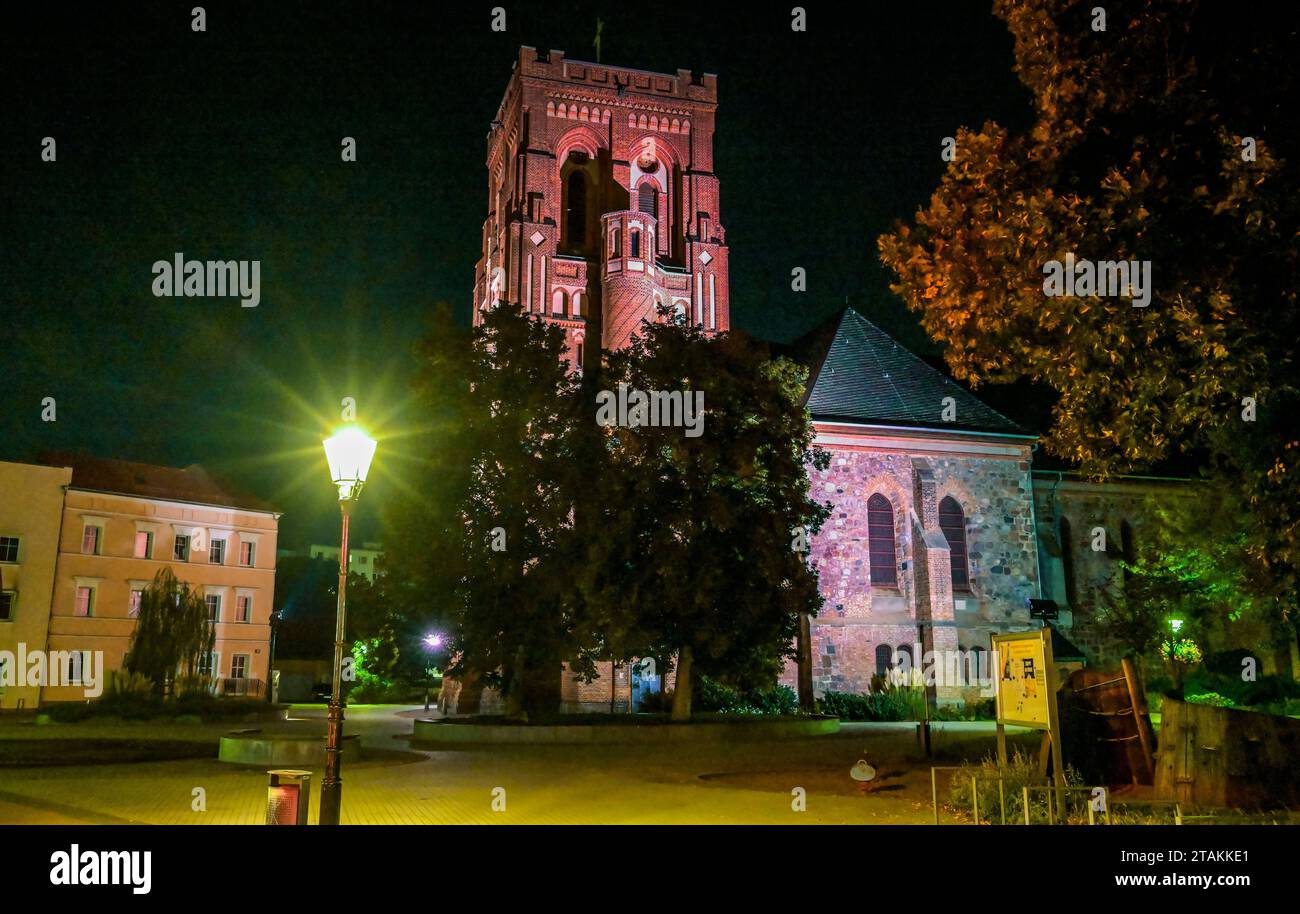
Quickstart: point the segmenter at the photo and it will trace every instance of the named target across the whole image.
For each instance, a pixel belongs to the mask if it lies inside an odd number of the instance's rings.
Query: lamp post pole
[[[351,510],[356,499],[354,495],[340,500],[342,527],[336,627],[334,647],[332,692],[327,717],[326,765],[322,787],[319,825],[338,825],[340,818],[342,783],[340,775],[344,716],[341,704],[341,692],[343,645],[345,636],[346,586],[349,556],[349,523]]]

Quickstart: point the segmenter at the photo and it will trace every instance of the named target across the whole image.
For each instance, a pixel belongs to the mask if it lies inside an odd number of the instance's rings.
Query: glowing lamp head
[[[424,642],[427,647],[431,649],[436,649],[442,646],[443,640],[441,635],[435,634],[430,634],[425,637]]]
[[[344,501],[357,497],[366,480],[376,448],[376,442],[355,426],[348,426],[323,442],[332,479],[338,488],[340,501]]]
[[[1171,629],[1174,633],[1179,633],[1185,621],[1178,618],[1170,618],[1168,622]]]

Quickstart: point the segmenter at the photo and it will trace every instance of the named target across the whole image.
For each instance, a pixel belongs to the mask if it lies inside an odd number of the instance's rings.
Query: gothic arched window
[[[647,181],[641,184],[638,190],[638,210],[643,213],[657,218],[657,188],[653,182]]]
[[[876,674],[883,676],[887,674],[892,666],[893,652],[893,648],[887,644],[879,644],[875,650],[875,664]]]
[[[564,236],[572,247],[580,247],[586,245],[587,229],[587,182],[585,174],[579,170],[573,170],[567,180],[567,197],[565,213],[565,225]]]
[[[897,573],[893,510],[890,501],[883,495],[876,493],[869,498],[867,505],[869,550],[871,584],[879,586],[897,587]]]
[[[629,234],[629,256],[637,258],[641,257],[641,233],[639,229],[633,228]]]
[[[956,590],[968,590],[970,585],[967,561],[965,523],[963,510],[956,500],[949,496],[940,501],[938,512],[940,528],[944,535],[950,550],[952,586]]]
[[[552,313],[558,315],[563,315],[566,310],[567,295],[563,289],[556,289],[553,294]]]

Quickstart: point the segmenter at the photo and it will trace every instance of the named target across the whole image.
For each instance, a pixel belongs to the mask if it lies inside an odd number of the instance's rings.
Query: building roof
[[[815,421],[842,421],[905,428],[1037,437],[986,404],[951,379],[922,360],[852,308],[844,308],[839,314],[792,345],[790,355],[810,368],[805,403]],[[946,422],[942,420],[943,399],[951,396],[956,405],[956,421]]]
[[[54,452],[41,455],[41,463],[72,468],[71,488],[92,491],[273,513],[275,509],[263,500],[215,477],[197,463],[183,469],[79,454]]]

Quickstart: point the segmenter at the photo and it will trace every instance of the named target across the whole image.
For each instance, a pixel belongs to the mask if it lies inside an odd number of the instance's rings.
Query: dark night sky
[[[564,50],[570,58],[592,59],[596,16],[605,20],[603,62],[670,73],[679,67],[718,73],[721,99],[714,147],[731,258],[733,324],[768,339],[792,339],[850,301],[909,345],[925,351],[925,338],[888,286],[875,252],[875,237],[927,199],[941,175],[940,138],[990,119],[1015,127],[1028,123],[1028,97],[1012,75],[1011,39],[983,2],[918,2],[848,11],[844,3],[808,3],[809,32],[791,32],[788,3],[726,7],[689,3],[507,3],[507,32],[489,30],[491,4],[207,3],[207,33],[190,30],[191,3],[56,5],[5,24],[0,65],[6,100],[0,119],[0,280],[7,337],[0,358],[0,459],[31,459],[42,449],[68,449],[179,466],[198,461],[252,488],[284,509],[282,546],[333,537],[334,505],[319,442],[344,396],[357,397],[363,421],[382,438],[370,496],[380,506],[402,478],[411,347],[434,303],[449,300],[465,320],[486,201],[484,139],[520,45]],[[194,258],[261,260],[262,302],[242,310],[235,299],[154,298],[150,265],[179,251]],[[341,137],[357,138],[359,163],[340,162]],[[808,269],[809,292],[789,291],[793,266]],[[39,161],[43,136],[58,140],[58,163]],[[41,398],[56,397],[58,422],[41,422]],[[361,511],[361,535],[376,535],[375,511]]]

